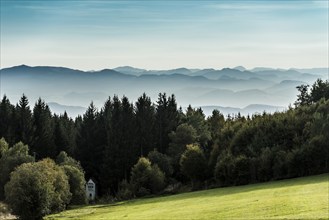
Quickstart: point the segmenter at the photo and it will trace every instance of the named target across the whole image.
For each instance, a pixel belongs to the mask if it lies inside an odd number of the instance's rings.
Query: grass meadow
[[[133,220],[141,219],[145,220],[152,219],[166,219],[170,220],[175,219],[278,219],[329,219],[329,174],[323,174],[321,175],[285,180],[241,186],[214,189],[152,198],[138,199],[110,204],[95,205],[79,207],[46,217],[47,220],[52,220],[57,219],[62,220],[77,219],[86,220],[135,219]]]

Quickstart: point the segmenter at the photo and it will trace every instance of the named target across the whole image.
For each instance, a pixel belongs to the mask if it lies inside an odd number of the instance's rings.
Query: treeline
[[[53,115],[43,100],[39,99],[31,111],[26,95],[22,97],[16,106],[12,105],[5,95],[0,104],[0,135],[11,145],[21,141],[29,146],[29,155],[35,155],[36,161],[47,157],[54,158],[63,150],[81,163],[87,179],[91,177],[96,180],[100,196],[109,195],[127,198],[166,191],[173,192],[180,186],[191,182],[193,188],[236,185],[309,175],[328,172],[329,114],[329,81],[318,80],[312,85],[310,91],[307,86],[298,86],[299,94],[294,108],[272,114],[265,113],[246,117],[238,115],[224,117],[219,111],[214,110],[211,116],[206,118],[201,108],[196,109],[189,106],[185,112],[178,108],[174,95],[168,96],[161,92],[155,104],[145,93],[133,104],[126,97],[120,98],[116,96],[108,99],[99,111],[91,104],[84,115],[73,120],[65,113],[61,115]]]

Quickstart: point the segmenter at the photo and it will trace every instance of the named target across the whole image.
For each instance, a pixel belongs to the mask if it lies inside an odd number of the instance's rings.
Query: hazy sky
[[[328,36],[329,4],[327,0],[317,1],[308,0],[304,1],[215,1],[150,1],[90,1],[86,0],[64,1],[55,1],[1,0],[1,68],[23,64],[35,66],[40,65],[63,66],[87,70],[109,68],[126,65],[149,69],[167,69],[180,67],[199,68],[216,68],[231,67],[242,65],[248,68],[259,66],[264,66],[285,68],[292,67],[328,67]]]

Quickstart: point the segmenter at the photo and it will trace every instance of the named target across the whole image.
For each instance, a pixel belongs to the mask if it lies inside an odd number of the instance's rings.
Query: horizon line
[[[325,67],[326,66],[298,67],[280,67],[260,66],[256,66],[249,68],[251,67],[248,68],[242,65],[237,65],[233,67],[228,67],[230,66],[215,68],[217,67],[189,67],[183,66],[173,67],[166,69],[152,69],[127,65],[122,65],[114,67],[106,67],[99,69],[89,69],[89,70],[72,67],[55,65],[33,65],[23,64],[19,64],[17,65],[10,66],[6,66],[4,67],[0,66],[0,70],[18,67],[24,66],[33,68],[38,67],[45,67],[60,68],[64,68],[86,72],[91,72],[96,71],[94,72],[105,70],[107,69],[114,70],[118,68],[125,68],[123,67],[138,69],[146,71],[164,71],[180,69],[197,70],[213,69],[215,70],[232,69],[236,69],[239,67],[241,67],[248,71],[248,70],[252,70],[258,68],[263,68],[277,70],[284,70],[305,69],[320,69],[324,68],[325,69],[329,69],[329,66]]]

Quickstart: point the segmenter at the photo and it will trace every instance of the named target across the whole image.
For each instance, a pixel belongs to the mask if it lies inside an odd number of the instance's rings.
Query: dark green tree
[[[190,125],[183,123],[177,127],[176,131],[172,131],[169,135],[171,142],[169,146],[168,153],[172,158],[172,162],[176,170],[178,165],[179,165],[179,161],[182,154],[186,149],[187,144],[192,144],[196,142],[197,138],[196,130]]]
[[[121,119],[122,119],[120,127],[120,133],[118,137],[119,139],[120,137],[120,150],[122,161],[123,168],[122,173],[125,179],[128,179],[130,170],[131,168],[135,163],[138,158],[138,154],[139,150],[136,146],[136,122],[133,105],[129,102],[128,98],[124,96],[121,101],[122,102],[122,106]]]
[[[118,184],[124,177],[125,173],[121,159],[123,150],[120,148],[121,140],[122,110],[122,104],[120,100],[117,96],[114,96],[112,100],[110,99],[106,102],[104,107],[103,114],[104,127],[106,132],[105,134],[107,139],[105,149],[104,149],[102,170],[100,182],[101,182],[103,189],[104,187],[103,193],[109,193],[107,192],[115,193],[118,188]]]
[[[87,200],[85,188],[86,183],[83,171],[74,166],[68,165],[62,165],[61,167],[65,172],[66,176],[67,175],[70,188],[70,192],[72,196],[70,203],[74,205],[85,204],[87,203]]]
[[[104,151],[103,154],[103,161],[101,178],[102,188],[104,185],[104,190],[110,191],[111,193],[115,193],[118,189],[118,183],[124,179],[128,179],[130,169],[138,158],[139,152],[136,142],[136,122],[133,106],[129,101],[127,97],[123,97],[121,101],[117,96],[113,96],[113,100],[109,100],[105,105],[103,109],[103,113],[101,114],[102,120],[99,124],[105,124],[101,126],[105,129],[105,133],[101,130],[98,132],[103,134],[106,138]]]
[[[170,177],[173,173],[173,168],[171,164],[170,158],[165,154],[163,154],[159,152],[155,149],[155,150],[149,152],[148,157],[152,164],[154,164],[158,165],[159,168],[165,173],[166,177]]]
[[[48,106],[44,101],[39,98],[34,107],[33,112],[33,124],[35,128],[32,145],[31,144],[31,149],[32,151],[37,153],[38,158],[52,157],[53,159],[56,155],[56,148],[54,140],[54,129],[52,117],[50,110]]]
[[[206,159],[202,150],[198,145],[188,145],[187,148],[180,158],[180,162],[181,172],[185,175],[191,180],[192,184],[192,189],[193,187],[195,182],[203,180],[205,176],[205,171],[207,167]]]
[[[55,115],[54,115],[53,119],[54,123],[54,140],[56,147],[56,153],[60,153],[58,152],[63,151],[70,153],[68,154],[73,155],[76,147],[76,130],[74,122],[71,118],[70,119],[65,111],[64,114],[59,116]]]
[[[14,113],[15,127],[15,143],[21,141],[26,144],[31,145],[33,138],[34,129],[32,115],[27,97],[23,94],[23,95],[16,106]]]
[[[131,174],[131,183],[134,189],[136,196],[142,196],[146,195],[150,193],[156,193],[160,191],[164,186],[165,182],[165,176],[163,172],[161,171],[157,165],[152,165],[150,161],[146,158],[145,157],[141,157],[136,164],[132,167]]]
[[[236,177],[235,174],[235,166],[234,159],[233,155],[229,152],[225,151],[223,151],[218,158],[215,168],[214,172],[214,176],[221,186],[224,186],[233,185]]]
[[[156,119],[155,123],[156,141],[156,146],[160,149],[158,150],[162,153],[168,152],[167,151],[170,141],[168,134],[176,128],[179,122],[179,113],[177,109],[177,105],[176,100],[174,95],[170,96],[172,97],[167,98],[166,93],[160,93],[158,99],[156,106]]]
[[[235,183],[235,185],[244,185],[250,183],[251,176],[250,167],[250,159],[243,155],[241,155],[236,158],[235,159],[234,164],[236,176]]]
[[[303,85],[305,84],[298,86],[296,87],[299,92],[298,96],[297,94],[297,99],[295,103],[294,103],[296,107],[305,105],[309,105],[311,101],[310,98],[310,94],[309,96],[308,89],[309,85]]]
[[[329,99],[329,81],[324,81],[320,79],[318,79],[312,86],[311,88],[309,98],[310,96],[310,101],[314,103],[318,101],[323,98],[328,99]]]
[[[258,177],[260,181],[269,181],[273,175],[272,173],[273,171],[273,163],[274,157],[273,153],[270,148],[266,147],[267,148],[263,148],[261,153],[259,157],[259,166],[258,170],[259,172]]]
[[[87,179],[92,177],[99,181],[102,161],[102,152],[99,148],[98,142],[99,142],[97,134],[97,125],[98,127],[97,121],[98,113],[96,108],[92,102],[86,111],[87,112],[83,115],[83,119],[79,127],[77,135],[77,145],[76,152],[77,158],[80,162],[86,173]]]
[[[211,135],[211,139],[213,143],[217,141],[218,141],[220,132],[224,125],[225,121],[224,116],[217,110],[213,110],[212,115],[207,119],[209,130]]]
[[[10,177],[10,173],[15,170],[15,168],[24,163],[31,162],[35,159],[27,153],[29,150],[27,145],[25,145],[21,142],[20,142],[16,144],[12,147],[8,148],[8,145],[4,139],[0,139],[1,156],[0,161],[0,199],[4,199],[4,188],[5,184],[9,181]]]
[[[185,122],[190,125],[196,130],[197,136],[197,141],[206,153],[209,154],[210,152],[209,145],[208,147],[208,142],[211,138],[211,134],[209,130],[208,125],[205,119],[205,116],[201,108],[195,109],[193,109],[190,105],[187,109],[186,115]]]
[[[0,137],[4,137],[10,144],[13,144],[15,140],[14,127],[14,112],[15,108],[14,107],[10,102],[8,98],[7,98],[5,94],[4,96],[0,103]]]
[[[55,163],[61,166],[62,166],[66,165],[75,167],[81,171],[84,172],[82,167],[79,161],[76,160],[72,157],[68,156],[68,154],[64,151],[62,151],[57,155]]]
[[[12,210],[14,214],[25,220],[41,220],[44,215],[64,210],[71,198],[71,194],[69,188],[68,178],[60,167],[56,166],[52,160],[48,159],[43,160],[35,163],[25,163],[18,167],[11,175],[10,181],[5,186],[5,191],[6,201]]]
[[[135,112],[136,116],[136,131],[137,143],[140,150],[140,154],[141,156],[146,155],[151,151],[155,143],[154,137],[155,115],[155,109],[149,97],[148,98],[144,92],[142,96],[138,98],[137,102],[135,104],[136,108]]]
[[[112,125],[115,120],[114,117],[112,122],[112,115],[114,112],[114,105],[110,96],[105,103],[100,113],[99,121],[98,125],[98,129],[101,141],[104,146],[102,153],[102,162],[101,166],[100,179],[99,178],[101,188],[100,193],[107,193],[110,191],[114,192],[117,188],[112,186],[115,185],[116,179],[116,167],[114,166],[115,156],[118,151],[118,146],[116,140],[113,136],[113,131]],[[119,101],[115,95],[114,99],[116,102],[117,109]],[[117,117],[119,117],[118,111],[115,110]]]

